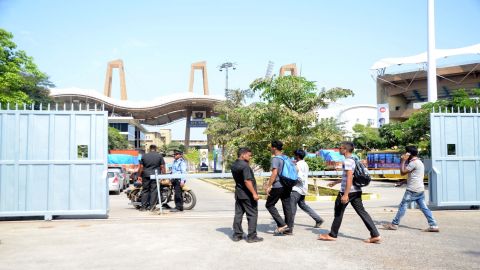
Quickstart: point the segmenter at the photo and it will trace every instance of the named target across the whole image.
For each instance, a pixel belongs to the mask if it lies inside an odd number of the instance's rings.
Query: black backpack
[[[353,173],[353,185],[360,187],[368,186],[371,180],[368,170],[362,163],[357,160],[352,158],[355,162],[355,169]]]

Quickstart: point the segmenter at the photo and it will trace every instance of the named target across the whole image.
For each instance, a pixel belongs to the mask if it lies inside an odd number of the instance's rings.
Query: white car
[[[121,184],[121,192],[129,186],[127,174],[125,169],[121,167],[108,167],[108,172],[117,172],[119,176],[119,180]]]
[[[115,193],[113,194],[119,195],[120,193],[123,189],[123,185],[119,173],[115,171],[108,170],[107,174],[109,186],[109,191]]]

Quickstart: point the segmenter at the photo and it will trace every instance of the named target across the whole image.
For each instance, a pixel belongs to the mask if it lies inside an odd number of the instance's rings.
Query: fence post
[[[317,182],[317,178],[313,178],[314,182],[315,197],[316,196],[318,197],[319,196],[319,192]]]
[[[155,180],[157,185],[158,201],[159,203],[160,215],[164,214],[163,213],[162,200],[160,190],[160,186],[158,178],[158,170],[155,170]],[[155,207],[154,205],[153,207]]]

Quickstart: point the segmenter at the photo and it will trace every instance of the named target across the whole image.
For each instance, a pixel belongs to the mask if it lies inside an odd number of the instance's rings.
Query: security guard
[[[179,212],[183,211],[183,203],[182,188],[186,181],[186,178],[178,178],[176,179],[172,179],[172,183],[174,188],[175,196],[175,209],[170,210],[170,212]],[[174,159],[175,159],[172,166],[172,174],[186,174],[187,172],[187,166],[185,161],[183,157],[183,152],[179,150],[175,150],[174,153]]]

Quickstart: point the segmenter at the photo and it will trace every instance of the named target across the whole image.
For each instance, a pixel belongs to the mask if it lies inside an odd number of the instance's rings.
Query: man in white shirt
[[[292,225],[294,221],[297,208],[297,205],[313,219],[315,220],[314,228],[319,228],[324,221],[316,212],[305,203],[305,197],[308,192],[308,183],[309,165],[303,160],[306,154],[304,150],[299,149],[294,151],[295,161],[296,159],[296,165],[298,172],[298,181],[297,185],[292,188],[291,196],[292,214]],[[293,230],[293,224],[290,231],[291,233]]]

